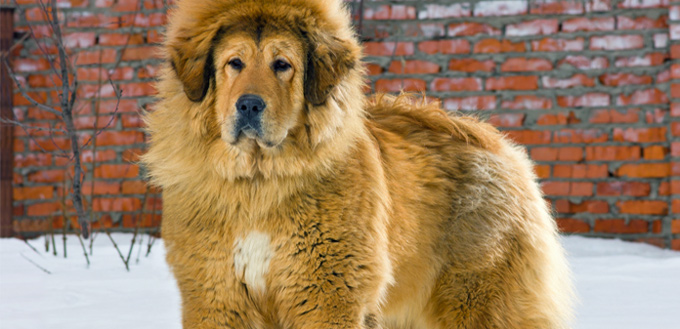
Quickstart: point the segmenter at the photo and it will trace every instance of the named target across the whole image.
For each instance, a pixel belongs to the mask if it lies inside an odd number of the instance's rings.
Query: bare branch
[[[62,129],[58,129],[50,127],[48,127],[50,128],[27,125],[18,121],[1,118],[0,117],[0,122],[5,123],[6,123],[18,126],[25,130],[29,130],[46,131],[53,132],[66,133],[66,130]]]
[[[56,0],[51,0],[52,20],[51,26],[54,31],[54,36],[58,42],[59,63],[61,68],[62,88],[62,93],[60,97],[62,109],[62,118],[66,126],[71,143],[74,162],[74,175],[72,193],[73,202],[76,209],[80,226],[83,237],[88,239],[91,229],[89,216],[85,213],[82,200],[81,188],[83,177],[83,172],[80,155],[80,149],[73,120],[72,112],[75,101],[75,90],[70,92],[69,74],[68,70],[69,66],[68,57],[63,42],[63,38],[60,25],[59,24]],[[77,86],[77,84],[74,77],[74,86]],[[72,100],[69,95],[73,96]]]
[[[100,129],[96,129],[94,134],[83,144],[83,148],[87,147],[91,142],[95,141],[97,136],[98,136],[114,122],[115,116],[118,112],[121,99],[122,95],[122,92],[119,88],[118,90],[110,77],[109,78],[109,82],[114,90],[117,100],[116,105],[111,117],[107,123],[104,127]],[[96,112],[96,116],[98,118],[99,110],[97,107]],[[96,123],[94,127],[96,128]],[[98,122],[98,119],[95,121]]]

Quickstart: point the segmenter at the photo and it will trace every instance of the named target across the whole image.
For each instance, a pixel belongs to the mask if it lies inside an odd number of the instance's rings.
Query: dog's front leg
[[[341,250],[327,249],[318,255],[306,255],[303,263],[309,265],[292,268],[291,278],[295,278],[294,285],[284,288],[281,301],[280,310],[284,310],[289,321],[285,321],[291,328],[312,329],[380,329],[379,303],[391,278],[380,253],[372,255],[361,255],[355,250],[348,252]]]

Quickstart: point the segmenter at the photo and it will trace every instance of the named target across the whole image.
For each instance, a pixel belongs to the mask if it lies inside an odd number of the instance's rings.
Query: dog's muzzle
[[[262,132],[261,121],[262,114],[266,107],[266,104],[260,96],[249,94],[241,96],[235,104],[237,112],[237,118],[235,130],[236,137],[243,132],[248,138],[254,138],[257,136],[261,136]]]

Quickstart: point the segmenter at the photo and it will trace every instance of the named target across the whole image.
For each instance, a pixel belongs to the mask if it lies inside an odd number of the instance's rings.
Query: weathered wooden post
[[[13,190],[12,186],[13,178],[13,143],[14,145],[13,125],[9,123],[4,123],[0,122],[0,233],[0,237],[8,237],[13,235],[12,217],[13,213]],[[7,68],[5,64],[5,59],[9,59],[10,53],[10,49],[13,43],[14,19],[14,7],[0,4],[0,118],[13,120],[13,84]]]

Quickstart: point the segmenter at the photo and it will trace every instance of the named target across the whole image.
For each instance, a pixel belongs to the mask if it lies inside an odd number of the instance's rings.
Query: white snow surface
[[[161,240],[156,241],[149,256],[145,257],[148,236],[144,236],[142,253],[137,263],[138,243],[132,253],[130,271],[126,271],[122,261],[108,238],[101,234],[94,240],[94,254],[90,256],[91,265],[87,267],[78,238],[68,235],[67,246],[68,257],[64,258],[61,236],[56,237],[58,256],[45,252],[44,238],[28,241],[38,252],[20,239],[0,239],[0,329],[77,329],[81,328],[114,329],[126,328],[165,329],[181,329],[181,321],[179,292],[164,260],[165,251]],[[579,302],[576,306],[574,329],[638,329],[643,328],[680,329],[680,253],[642,244],[610,240],[571,236],[562,238],[572,269]],[[132,234],[112,234],[121,251],[126,255],[132,238]],[[51,273],[44,272],[38,265]]]

